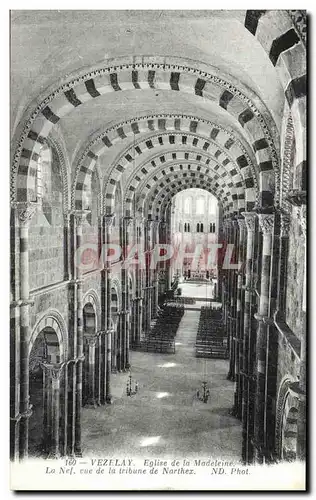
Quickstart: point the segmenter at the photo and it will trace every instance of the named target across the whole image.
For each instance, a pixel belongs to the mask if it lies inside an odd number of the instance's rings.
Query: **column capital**
[[[112,227],[115,215],[113,214],[105,214],[107,215],[103,215],[103,220],[106,227],[110,229]]]
[[[49,363],[45,363],[45,362],[40,364],[43,370],[52,380],[59,380],[61,375],[64,364],[64,363],[55,364]]]
[[[95,346],[98,338],[98,334],[85,334],[84,337],[87,344],[92,347]]]
[[[247,229],[248,232],[255,232],[255,224],[257,216],[256,212],[243,212],[242,214],[244,217],[244,219]]]
[[[125,216],[123,219],[123,222],[125,226],[125,227],[129,228],[127,227],[131,226],[132,222],[133,222],[134,218],[129,216]]]
[[[274,226],[274,214],[258,214],[259,223],[261,230],[264,234],[272,234]]]
[[[81,226],[84,221],[86,217],[91,211],[89,210],[75,210],[71,212],[74,216],[76,223],[77,226]]]
[[[240,231],[243,231],[245,229],[246,225],[246,223],[244,217],[239,217],[238,216],[237,221]]]
[[[289,214],[282,212],[280,215],[280,236],[283,237],[288,237],[290,228],[291,218]]]
[[[293,189],[289,191],[288,194],[286,198],[291,204],[296,206],[300,206],[303,204],[307,205],[306,204],[306,191],[302,191],[295,189]]]
[[[16,202],[12,205],[16,211],[19,221],[19,222],[22,227],[28,227],[38,207],[38,203],[32,202]]]
[[[70,218],[71,212],[69,211],[65,212],[63,214],[64,225],[66,226],[68,225],[70,221]]]

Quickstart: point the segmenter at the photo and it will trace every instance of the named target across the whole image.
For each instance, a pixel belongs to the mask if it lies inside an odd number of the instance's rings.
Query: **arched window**
[[[58,160],[56,160],[56,155],[53,157],[53,152],[48,145],[44,145],[40,151],[37,164],[36,181],[36,198],[42,206],[42,211],[48,223],[51,225],[58,222],[62,213],[61,207],[62,199],[62,180]]]
[[[184,212],[187,214],[191,213],[192,207],[192,199],[191,197],[187,197],[184,202]]]
[[[204,227],[202,222],[200,225],[200,232],[204,233],[202,232],[204,232]]]
[[[184,232],[187,232],[187,223],[185,223],[184,226]]]
[[[210,233],[215,233],[215,223],[210,223]]]
[[[205,210],[205,202],[204,198],[198,198],[196,202],[196,214],[203,214]]]
[[[198,234],[200,231],[200,223],[197,223],[197,225],[196,230]]]
[[[188,228],[188,232],[190,232],[190,224],[188,222],[187,226]]]

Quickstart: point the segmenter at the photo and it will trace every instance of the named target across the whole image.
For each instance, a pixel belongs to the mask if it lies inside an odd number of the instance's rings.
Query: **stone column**
[[[229,326],[230,322],[229,317],[229,298],[230,276],[229,272],[226,268],[222,271],[223,281],[223,315],[225,330],[227,332],[228,344],[228,348],[230,351],[230,345]],[[225,244],[221,250],[221,260],[223,265],[225,254],[226,245],[229,243],[230,237],[230,221],[226,219],[223,221],[224,233]]]
[[[242,392],[243,392],[241,372],[243,368],[243,316],[244,312],[243,307],[244,303],[243,298],[243,292],[242,288],[244,271],[243,267],[244,263],[244,249],[246,230],[245,220],[240,217],[237,220],[239,228],[238,260],[237,285],[236,319],[235,348],[235,378],[236,376],[234,399],[234,404],[233,413],[237,418],[241,419],[242,415]]]
[[[256,358],[256,378],[255,429],[254,447],[255,449],[255,460],[259,463],[265,463],[266,453],[266,411],[267,389],[267,358],[269,334],[268,327],[273,322],[269,316],[270,312],[269,304],[270,300],[271,265],[272,257],[272,244],[274,224],[274,214],[258,214],[260,227],[263,233],[262,250],[261,283],[260,294],[259,311],[255,316],[258,322],[257,335]]]
[[[83,313],[82,270],[79,262],[77,262],[75,276],[75,280],[77,288],[77,357],[78,359],[76,365],[76,403],[75,426],[75,455],[80,457],[82,456],[81,445],[81,418],[82,396],[82,387],[83,365],[84,356],[83,355]],[[90,212],[87,210],[76,210],[74,213],[75,224],[76,244],[77,251],[81,247],[82,241],[82,226],[86,216]]]
[[[152,318],[156,318],[157,316],[158,301],[159,281],[159,261],[156,262],[155,269],[152,271],[153,275],[153,301],[152,314]],[[154,247],[159,245],[159,221],[154,221],[153,226],[153,243]],[[158,250],[155,250],[155,255],[157,251]]]
[[[98,335],[85,335],[85,339],[87,347],[87,360],[86,358],[87,364],[87,395],[85,405],[91,407],[97,407],[96,397],[95,392],[95,375],[96,371],[95,360],[95,353],[96,343],[98,339]]]
[[[129,269],[125,259],[128,257],[130,240],[129,242],[129,229],[132,225],[133,219],[132,217],[124,217],[123,222],[123,229],[122,233],[123,245],[123,251],[124,263],[122,267],[122,310],[123,314],[121,323],[122,327],[121,334],[122,343],[121,348],[121,370],[125,370],[129,368],[129,347],[130,325],[129,317],[130,309],[129,280],[129,274],[128,276]]]
[[[302,243],[305,248],[305,257],[304,276],[303,291],[302,312],[304,321],[303,330],[301,334],[300,366],[300,376],[298,386],[296,392],[297,392],[299,401],[298,412],[297,441],[297,456],[298,460],[305,461],[306,459],[306,278],[307,268],[306,245],[306,204],[300,206],[300,218],[302,233]]]
[[[145,333],[149,332],[151,324],[151,310],[152,306],[151,301],[151,292],[152,286],[151,281],[150,258],[150,253],[152,241],[151,236],[151,229],[153,221],[147,219],[145,229],[145,244],[146,266],[146,271],[145,290],[144,288],[145,294],[145,312],[144,310],[145,318]]]
[[[105,398],[107,404],[112,404],[111,385],[112,357],[112,338],[115,338],[115,332],[114,332],[112,316],[111,311],[111,264],[106,255],[104,255],[104,264],[106,279],[106,309],[107,313],[106,320],[106,336],[105,341],[107,357],[106,358],[106,387],[105,385],[106,394]],[[104,215],[105,239],[106,245],[110,245],[111,241],[111,231],[113,224],[114,214]],[[115,360],[114,368],[116,369],[116,352],[113,352],[113,361]]]
[[[143,320],[142,318],[143,310],[143,274],[142,263],[143,255],[139,255],[138,262],[136,266],[136,295],[134,299],[135,303],[135,317],[134,321],[135,327],[135,344],[139,345],[141,337]],[[136,242],[139,252],[143,253],[144,250],[143,245],[143,240],[144,226],[143,219],[136,219]]]
[[[249,443],[253,438],[249,426],[249,414],[250,380],[251,374],[249,370],[249,356],[253,356],[254,354],[251,349],[250,339],[251,333],[251,306],[253,298],[253,264],[254,242],[254,237],[256,225],[256,220],[257,214],[254,212],[244,212],[243,214],[247,230],[246,264],[245,269],[245,283],[244,287],[245,293],[243,335],[243,346],[242,377],[243,396],[242,401],[242,430],[243,434],[242,449],[242,458],[244,463],[246,464],[250,462],[249,451]]]
[[[229,372],[227,378],[232,381],[235,381],[235,370],[236,348],[236,334],[237,312],[237,281],[238,271],[234,269],[229,270],[230,280],[229,294],[228,298],[229,302],[229,308],[230,330],[229,332],[230,340]],[[231,238],[230,243],[233,244],[233,256],[235,256],[237,261],[238,255],[238,224],[236,219],[232,219],[231,222],[232,226],[231,231]]]
[[[42,363],[43,375],[44,401],[44,443],[48,457],[56,459],[60,457],[59,441],[60,441],[59,433],[60,403],[60,378],[64,364],[56,364]]]
[[[29,418],[32,414],[31,407],[29,403],[29,354],[28,349],[30,334],[30,327],[29,323],[30,315],[29,308],[32,303],[29,293],[29,252],[28,247],[30,222],[36,211],[37,204],[28,202],[30,203],[16,203],[15,207],[19,225],[20,268],[20,300],[17,302],[20,307],[20,384],[19,388],[20,392],[20,413],[16,430],[19,429],[19,458],[22,460],[28,457],[28,446]]]

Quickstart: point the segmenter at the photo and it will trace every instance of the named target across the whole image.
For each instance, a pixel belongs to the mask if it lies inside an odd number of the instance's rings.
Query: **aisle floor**
[[[92,409],[83,408],[82,429],[83,455],[87,456],[182,457],[210,457],[229,458],[239,462],[241,455],[241,422],[228,413],[233,404],[234,384],[226,379],[229,363],[225,360],[207,360],[195,358],[194,346],[200,311],[186,310],[179,326],[176,338],[176,351],[175,355],[135,352],[131,352],[132,377],[139,383],[139,393],[132,397],[126,397],[126,384],[129,373],[112,374],[112,386],[113,404]],[[196,391],[201,385],[205,375],[211,392],[210,400],[206,404],[197,400]]]

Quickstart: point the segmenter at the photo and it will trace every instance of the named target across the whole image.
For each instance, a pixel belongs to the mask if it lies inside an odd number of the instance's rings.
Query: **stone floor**
[[[167,355],[135,352],[131,352],[132,375],[139,385],[139,393],[133,397],[126,397],[126,384],[129,373],[112,374],[112,382],[113,404],[95,409],[84,408],[82,422],[83,455],[89,456],[169,457],[213,457],[228,458],[238,461],[241,455],[241,426],[238,420],[228,414],[233,402],[233,383],[226,380],[228,365],[227,360],[206,360],[194,358],[194,344],[200,311],[186,310],[179,327],[176,338],[176,355]],[[206,375],[211,392],[208,404],[198,401],[195,395]]]

